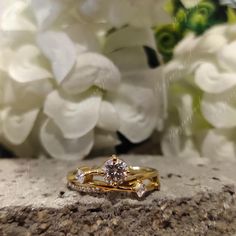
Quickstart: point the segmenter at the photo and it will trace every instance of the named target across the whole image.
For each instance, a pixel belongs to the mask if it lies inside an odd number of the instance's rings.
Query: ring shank
[[[136,192],[136,187],[141,183],[145,181],[147,182],[145,187],[147,191],[159,190],[160,188],[159,174],[157,170],[153,168],[148,167],[130,166],[128,167],[127,176],[124,182],[118,186],[111,185],[105,181],[101,180],[101,177],[104,177],[104,172],[103,168],[99,167],[99,168],[95,167],[91,168],[84,166],[85,167],[80,167],[75,170],[68,173],[67,177],[68,183],[68,187],[75,190],[79,191],[83,191],[84,188],[86,192],[94,189],[98,192],[120,191],[127,192]],[[78,170],[83,170],[85,177],[85,182],[81,183],[77,180],[76,175]]]

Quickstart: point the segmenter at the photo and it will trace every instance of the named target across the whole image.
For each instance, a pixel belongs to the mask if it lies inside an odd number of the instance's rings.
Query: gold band
[[[81,192],[108,192],[112,191],[131,192],[135,192],[140,198],[147,192],[160,189],[160,184],[158,171],[153,168],[133,166],[129,166],[123,161],[119,159],[113,155],[112,158],[105,162],[103,166],[91,168],[86,166],[77,168],[77,169],[68,173],[67,177],[68,183],[68,187],[73,190]]]

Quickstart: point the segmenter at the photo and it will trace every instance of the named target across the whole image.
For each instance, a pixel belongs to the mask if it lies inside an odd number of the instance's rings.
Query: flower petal
[[[157,115],[156,122],[157,126],[157,130],[159,131],[163,130],[165,121],[168,115],[167,112],[168,103],[167,98],[167,83],[165,78],[164,75],[163,67],[161,66],[153,70],[154,76],[153,74],[154,80],[154,92],[156,103]]]
[[[0,71],[8,72],[9,67],[11,62],[14,55],[14,52],[9,48],[2,48],[4,49],[0,49]]]
[[[175,56],[182,57],[183,62],[189,63],[189,60],[197,59],[198,60],[200,56],[200,54],[202,58],[204,54],[207,58],[213,54],[218,52],[223,46],[227,44],[227,40],[225,36],[225,27],[219,26],[217,26],[210,29],[201,37],[197,37],[194,33],[190,33],[182,40],[180,42],[175,48],[174,51]]]
[[[127,137],[131,142],[137,143],[142,141],[148,138],[156,127],[157,115],[157,109],[154,92],[154,88],[150,85],[148,80],[154,76],[155,76],[151,70],[149,70],[142,73],[138,73],[130,74],[123,80],[127,82],[122,83],[118,90],[118,94],[114,97],[113,102],[114,106],[119,113],[120,119],[120,127],[119,131]]]
[[[204,139],[202,143],[201,152],[202,152],[202,156],[207,157],[214,158],[214,160],[224,161],[231,160],[235,160],[235,154],[236,156],[235,150],[236,146],[235,139],[235,130],[229,129],[214,129],[216,130],[211,130],[207,132]]]
[[[10,75],[15,81],[23,83],[33,81],[44,79],[52,77],[51,73],[40,65],[40,52],[37,47],[36,47],[32,45],[26,45],[19,48],[14,57],[12,62],[9,67],[9,73]]]
[[[51,62],[54,74],[56,78],[59,83],[68,75],[73,66],[76,61],[76,48],[74,44],[68,36],[64,33],[63,32],[47,31],[48,32],[40,33],[38,36],[37,41],[40,48],[44,54]]]
[[[7,7],[3,13],[0,20],[0,29],[4,31],[35,31],[36,29],[35,25],[34,25],[30,19],[26,19],[28,18],[23,14],[25,10],[29,7],[28,1],[15,1]]]
[[[131,12],[132,8],[128,5],[130,5],[128,1],[120,0],[122,1],[111,1],[109,8],[108,12],[107,10],[108,19],[107,19],[111,24],[117,28],[119,28],[126,24],[130,21],[131,16]]]
[[[229,7],[236,8],[236,1],[234,0],[221,0],[219,1],[221,5],[228,5]]]
[[[29,109],[31,110],[25,110],[17,109],[17,107],[12,107],[14,108],[8,108],[6,112],[6,116],[4,120],[3,121],[3,131],[4,135],[9,142],[15,145],[18,145],[23,143],[26,139],[30,133],[32,129],[36,119],[39,112],[39,108]]]
[[[221,128],[231,128],[236,126],[236,110],[235,105],[236,97],[235,88],[226,91],[225,93],[213,95],[214,94],[205,94],[202,100],[201,107],[201,108],[203,115],[207,121],[211,123],[214,127]]]
[[[32,139],[28,138],[22,143],[20,145],[16,145],[11,143],[7,140],[3,138],[2,140],[1,138],[1,144],[13,153],[14,153],[15,156],[20,157],[24,157],[37,158],[39,157],[34,145],[35,145],[35,143],[31,143]]]
[[[236,48],[236,42],[233,42],[229,44],[222,48],[223,49],[219,51],[218,56],[218,62],[221,67],[226,70],[230,72],[235,72],[236,64],[236,56],[234,52],[235,52]]]
[[[217,31],[222,31],[221,27],[217,29],[215,29],[208,32],[201,38],[198,41],[197,47],[195,49],[196,52],[208,55],[210,54],[217,53],[226,43],[227,45],[227,40],[224,34],[220,34],[222,33]]]
[[[184,94],[180,96],[180,103],[177,109],[178,109],[179,116],[181,121],[181,125],[182,131],[183,132],[187,135],[190,135],[192,131],[191,129],[193,117],[194,115],[193,98],[190,94]]]
[[[120,125],[119,120],[119,116],[117,112],[112,103],[111,103],[107,101],[103,100],[101,104],[98,123],[97,126],[98,127],[105,130],[110,131],[114,131],[114,132],[118,130]]]
[[[65,95],[60,94],[58,91],[54,91],[50,94],[48,96],[45,102],[44,111],[55,123],[61,130],[65,138],[72,139],[79,138],[85,135],[95,127],[99,118],[99,111],[101,102],[101,98],[102,94],[99,90],[91,90],[86,93],[76,97],[71,98]]]
[[[165,66],[164,65],[163,71],[166,82],[168,84],[172,83],[181,79],[183,79],[183,75],[184,76],[186,72],[187,74],[186,69],[187,71],[186,65],[183,64],[183,62],[176,60],[172,60],[172,61]]]
[[[78,10],[82,12],[83,17],[88,17],[88,19],[93,20],[103,21],[103,17],[106,13],[106,11],[111,3],[110,1],[110,3],[106,0],[87,0],[85,1],[81,0],[83,1],[78,1]]]
[[[236,26],[235,24],[231,24],[230,27],[224,27],[227,35],[230,41],[234,41],[235,40]]]
[[[196,69],[195,76],[195,81],[198,86],[204,91],[210,93],[220,93],[236,85],[236,73],[223,73],[219,72],[215,64],[211,63],[203,63]]]
[[[40,138],[43,146],[50,155],[56,159],[65,160],[79,160],[86,156],[91,150],[94,142],[94,135],[93,131],[88,132],[88,133],[81,137],[76,139],[68,139],[64,137],[60,130],[52,120],[51,122],[48,118],[43,124],[40,131]]]
[[[181,127],[172,126],[166,131],[163,138],[162,139],[161,144],[161,148],[165,156],[172,156],[170,157],[176,156],[184,158],[194,157],[198,157],[200,156],[198,151],[192,139],[183,135],[181,128]]]
[[[15,81],[8,78],[6,79],[5,80],[4,89],[2,93],[2,100],[4,105],[9,105],[16,104],[17,107],[26,107],[24,106],[30,107],[37,106],[41,107],[41,105],[45,99],[46,96],[53,90],[53,86],[50,80],[39,80],[32,82],[23,83],[19,83]]]
[[[114,64],[110,60],[103,56],[96,53],[86,53],[80,54],[77,58],[77,62],[76,66],[67,78],[62,82],[62,86],[64,90],[71,94],[77,94],[82,92],[86,90],[91,86],[95,85],[105,90],[115,90],[120,82],[120,73]]]
[[[185,8],[191,8],[197,6],[200,2],[202,0],[180,0],[182,4],[183,4]]]
[[[113,148],[121,143],[116,133],[104,131],[99,129],[96,129],[95,134],[95,138],[94,149],[98,149],[96,150],[102,149]]]
[[[150,68],[148,64],[148,61],[147,56],[143,48],[144,47],[129,47],[131,48],[127,48],[115,51],[111,53],[109,53],[109,57],[120,70],[121,71],[123,72],[135,70],[142,70]]]
[[[43,0],[45,1],[32,0],[31,2],[32,6],[38,25],[40,29],[44,29],[48,27],[52,24],[62,11],[65,7],[65,1],[63,4],[63,1],[59,0]]]
[[[190,33],[180,41],[174,49],[174,55],[180,57],[184,55],[184,56],[189,55],[189,57],[194,56],[191,53],[195,48],[198,43],[198,42],[200,39],[196,37],[194,33]]]
[[[149,27],[153,25],[154,25],[153,18],[152,20],[153,12],[153,8],[154,10],[156,6],[155,6],[157,1],[149,0],[144,1],[135,1],[135,5],[132,1],[123,1],[128,3],[128,6],[124,6],[124,8],[120,10],[122,11],[120,12],[125,12],[126,10],[127,18],[129,17],[130,19],[130,25],[132,25],[136,27]],[[159,14],[160,13],[154,12],[157,14]],[[114,2],[119,2],[117,1],[116,1]],[[132,11],[132,15],[131,13]]]
[[[78,2],[80,3],[79,9],[83,15],[83,16],[91,20],[91,19],[98,22],[105,22],[116,28],[119,28],[125,25],[132,25],[136,27],[149,27],[158,23],[160,19],[163,20],[163,16],[166,20],[166,16],[162,13],[164,12],[163,5],[164,1],[150,0],[138,0],[132,1],[128,0],[83,0]],[[162,18],[157,17],[161,14]]]
[[[101,53],[101,48],[100,43],[98,39],[97,32],[100,30],[98,29],[97,29],[95,25],[88,23],[83,22],[79,22],[79,23],[69,25],[65,30],[65,31],[75,44],[78,49],[78,52],[84,52],[88,51],[97,52]]]

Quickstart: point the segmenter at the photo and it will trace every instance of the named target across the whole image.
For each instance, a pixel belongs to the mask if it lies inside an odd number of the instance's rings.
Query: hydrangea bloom
[[[221,24],[227,22],[235,22],[235,14],[233,9],[227,9],[227,7],[219,4],[219,2],[214,0],[186,0],[188,1],[172,0],[168,6],[167,9],[171,14],[174,20],[170,23],[159,26],[155,28],[157,44],[158,50],[163,58],[164,62],[167,62],[172,59],[174,47],[190,32],[193,32],[198,35],[200,35],[215,25]]]
[[[236,25],[222,25],[214,27],[199,37],[190,34],[176,47],[173,60],[167,64],[164,70],[165,76],[169,83],[169,105],[169,119],[167,128],[162,143],[163,150],[167,154],[173,154],[181,156],[197,155],[218,158],[236,158],[235,150],[236,144],[235,139],[236,117],[236,89],[236,65],[235,67],[236,59],[235,55],[236,45]]]
[[[48,154],[53,157],[63,159],[78,159],[85,156],[94,148],[112,147],[119,143],[116,133],[120,132],[133,142],[139,142],[148,138],[156,127],[160,106],[156,102],[159,96],[159,102],[161,105],[160,92],[155,91],[155,82],[158,77],[159,70],[149,68],[147,59],[143,46],[155,49],[155,41],[151,29],[127,26],[115,31],[110,31],[111,27],[107,22],[88,22],[86,18],[81,17],[81,11],[88,7],[78,5],[78,1],[72,0],[46,0],[42,1],[34,0],[5,0],[2,7],[0,24],[0,136],[1,142],[17,154],[27,156],[35,156]],[[97,7],[92,1],[87,1],[90,6]]]

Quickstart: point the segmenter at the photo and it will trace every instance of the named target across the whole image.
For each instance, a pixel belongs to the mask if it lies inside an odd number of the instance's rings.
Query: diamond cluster
[[[113,158],[106,161],[103,168],[105,175],[105,181],[112,185],[118,185],[124,182],[126,178],[128,169],[128,165],[123,161],[115,157],[113,157]]]

